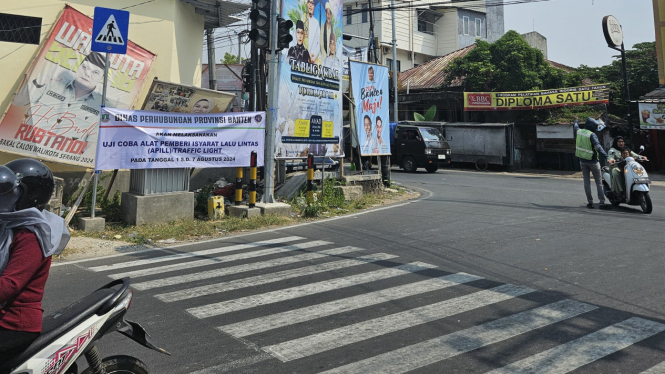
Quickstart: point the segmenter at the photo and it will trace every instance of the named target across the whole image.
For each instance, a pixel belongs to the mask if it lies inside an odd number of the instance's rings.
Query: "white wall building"
[[[445,1],[437,0],[417,0],[411,1],[395,0],[395,15],[398,71],[403,71],[424,63],[434,57],[445,55],[475,43],[477,39],[494,42],[504,34],[504,14],[503,5],[493,5],[492,0],[483,0],[459,2],[452,0]],[[379,41],[377,50],[381,63],[390,64],[392,60],[392,19],[389,0],[374,0],[365,1],[344,0],[344,34],[368,37],[370,28],[369,5],[370,1],[374,10],[374,35]],[[366,47],[369,41],[357,38],[343,43],[351,47]]]

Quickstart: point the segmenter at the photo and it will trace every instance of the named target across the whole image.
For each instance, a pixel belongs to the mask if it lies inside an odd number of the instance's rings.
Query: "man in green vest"
[[[600,204],[599,209],[611,209],[610,205],[605,203],[605,198],[601,178],[601,170],[599,160],[599,154],[606,159],[609,157],[602,147],[597,136],[594,132],[599,130],[602,123],[598,121],[602,113],[595,119],[589,117],[585,122],[584,129],[580,129],[578,122],[578,118],[574,116],[574,133],[576,141],[576,151],[575,155],[579,158],[584,182],[584,187],[588,203],[586,208],[593,209],[594,207],[590,183],[590,177],[592,174],[597,188],[597,192]],[[607,160],[610,164],[614,164],[614,160]]]

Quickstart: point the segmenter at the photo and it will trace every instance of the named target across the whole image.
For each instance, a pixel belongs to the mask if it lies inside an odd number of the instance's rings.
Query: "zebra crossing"
[[[401,261],[398,253],[372,252],[366,249],[296,236],[286,236],[244,244],[225,245],[205,250],[165,255],[147,255],[142,259],[127,261],[117,257],[114,263],[88,267],[88,270],[116,279],[129,276],[134,289],[183,309],[194,318],[211,321],[219,332],[260,347],[261,355],[234,362],[233,367],[257,365],[269,357],[284,366],[311,358],[323,363],[331,352],[356,352],[357,347],[370,344],[375,348],[365,356],[320,366],[321,373],[404,373],[440,364],[475,351],[500,344],[507,344],[525,334],[537,335],[547,329],[582,318],[603,308],[567,298],[544,302],[507,313],[504,306],[540,294],[538,290],[511,284],[474,285],[492,280],[466,273],[449,273],[435,265],[420,261]],[[494,365],[488,372],[495,374],[520,373],[567,373],[597,362],[665,332],[665,324],[636,316],[630,316],[511,362]],[[442,324],[480,311],[493,316],[474,325],[457,327],[452,323],[438,336],[383,346],[383,342],[435,323]],[[654,366],[635,369],[631,372],[647,374],[665,373],[665,361]],[[329,323],[339,316],[355,316],[355,319],[341,319],[342,323]],[[322,302],[324,295],[336,295]],[[409,300],[420,301],[406,307]],[[292,328],[295,333],[283,334]],[[215,372],[214,368],[200,373]]]

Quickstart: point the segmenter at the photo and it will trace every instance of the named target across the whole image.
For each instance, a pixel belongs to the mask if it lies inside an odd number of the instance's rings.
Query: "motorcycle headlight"
[[[644,169],[640,165],[634,164],[633,163],[632,168],[633,171],[636,175],[641,176],[644,174]]]

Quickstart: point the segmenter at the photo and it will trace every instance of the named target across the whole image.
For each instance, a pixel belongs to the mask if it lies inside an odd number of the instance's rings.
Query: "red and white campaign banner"
[[[90,50],[93,19],[67,5],[41,48],[0,124],[0,150],[55,162],[93,168],[98,136],[104,73],[105,55]],[[110,54],[109,59],[109,75],[106,106],[117,108],[128,108],[132,107],[154,61],[155,55],[128,40],[127,55]]]

